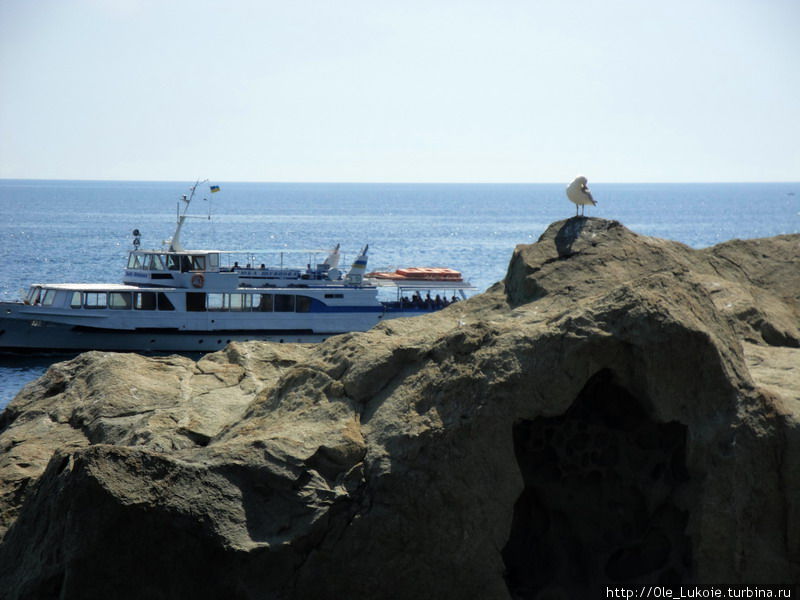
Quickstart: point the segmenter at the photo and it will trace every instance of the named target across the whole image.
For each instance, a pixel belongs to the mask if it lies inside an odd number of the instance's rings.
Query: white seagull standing
[[[597,205],[597,202],[593,198],[587,185],[587,180],[585,176],[578,176],[567,186],[566,191],[568,199],[576,205],[576,217],[578,214],[578,206],[581,206],[581,215],[583,215],[584,207],[587,205]]]

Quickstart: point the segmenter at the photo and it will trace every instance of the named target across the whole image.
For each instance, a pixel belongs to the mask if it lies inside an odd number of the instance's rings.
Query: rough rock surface
[[[578,217],[552,224],[536,244],[516,247],[505,280],[484,294],[427,317],[389,321],[366,333],[340,336],[313,347],[238,342],[199,361],[92,352],[55,366],[20,393],[0,418],[0,592],[2,598],[545,598],[583,597],[596,586],[714,582],[776,583],[800,581],[800,235],[727,243],[698,252],[678,243],[639,236],[613,221]]]

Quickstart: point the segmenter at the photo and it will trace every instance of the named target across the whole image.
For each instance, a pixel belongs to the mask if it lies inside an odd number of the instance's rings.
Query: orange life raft
[[[368,274],[367,277],[378,279],[422,281],[436,281],[459,282],[463,280],[461,272],[450,268],[432,267],[409,267],[398,269],[393,272],[373,272]]]

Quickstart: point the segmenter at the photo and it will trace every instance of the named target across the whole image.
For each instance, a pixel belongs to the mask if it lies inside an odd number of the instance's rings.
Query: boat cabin
[[[176,251],[134,250],[129,253],[128,261],[123,280],[127,284],[143,286],[182,288],[200,288],[211,286],[217,289],[235,289],[238,285],[238,274],[229,269],[220,268],[220,251]]]
[[[219,252],[174,252],[140,251],[130,251],[127,268],[133,270],[156,271],[173,271],[184,272],[195,271],[202,272],[219,270]]]

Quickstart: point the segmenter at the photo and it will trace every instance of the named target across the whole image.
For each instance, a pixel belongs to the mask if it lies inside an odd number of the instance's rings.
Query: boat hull
[[[73,326],[53,323],[46,323],[0,318],[0,352],[33,354],[50,353],[67,353],[91,350],[147,352],[207,352],[222,349],[230,342],[257,340],[281,343],[315,343],[323,341],[335,333],[322,334],[300,330],[272,331],[200,331],[196,332],[169,330],[126,330],[77,328]]]
[[[160,327],[145,327],[137,329],[122,329],[110,327],[96,327],[44,320],[40,314],[37,320],[21,315],[0,317],[0,353],[25,354],[47,354],[72,353],[91,350],[143,352],[207,352],[219,350],[234,341],[266,341],[278,343],[319,343],[332,336],[355,331],[365,331],[383,320],[422,315],[433,311],[425,308],[388,309],[384,312],[356,315],[345,320],[340,318],[343,330],[332,329],[330,319],[324,322],[322,332],[311,329],[262,329],[248,328],[236,329],[190,330]],[[296,321],[295,326],[303,325]]]

